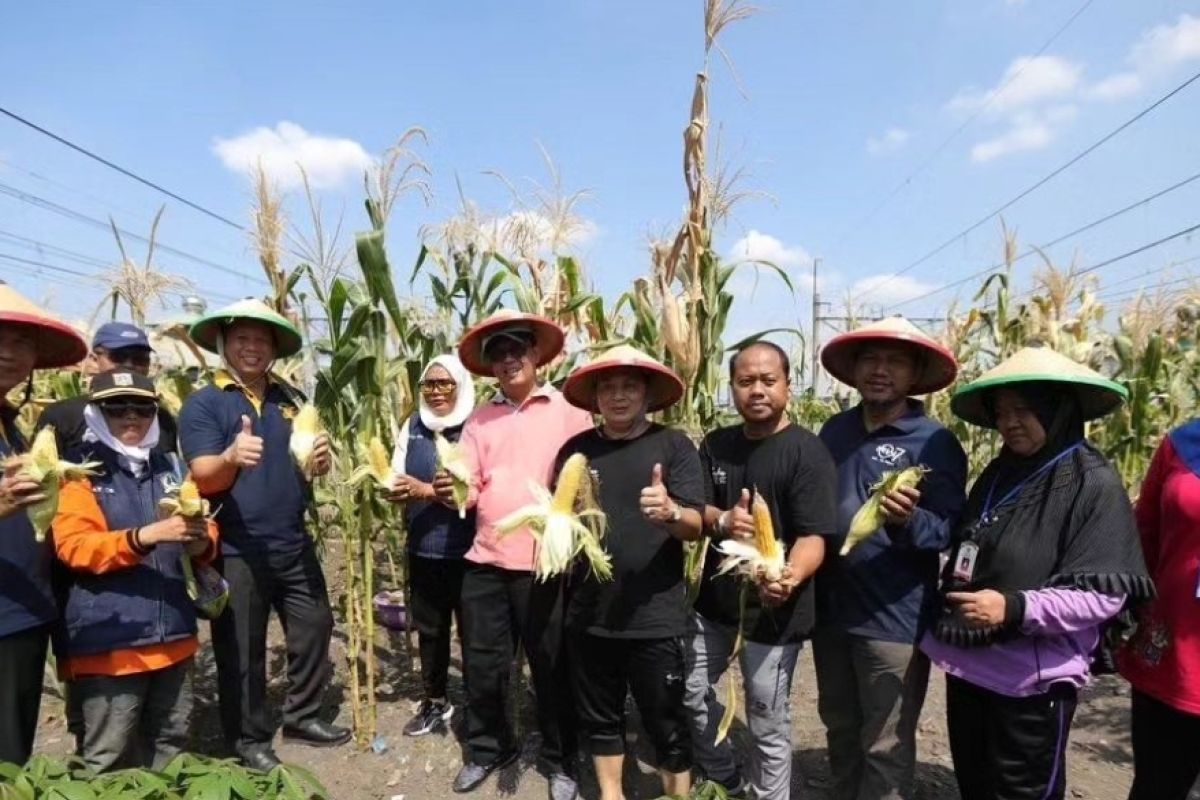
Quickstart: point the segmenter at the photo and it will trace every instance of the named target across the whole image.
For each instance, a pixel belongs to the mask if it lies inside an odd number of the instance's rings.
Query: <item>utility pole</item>
[[[815,397],[819,376],[819,353],[820,345],[818,331],[820,308],[820,303],[818,291],[818,272],[821,259],[818,257],[813,259],[812,272],[812,302],[810,334],[812,340],[811,375],[811,390]]]

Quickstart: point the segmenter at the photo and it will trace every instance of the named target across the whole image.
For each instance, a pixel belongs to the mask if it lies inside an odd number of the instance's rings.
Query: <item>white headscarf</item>
[[[451,354],[439,355],[431,360],[424,370],[421,376],[423,380],[433,366],[440,366],[446,370],[456,384],[457,393],[454,408],[446,416],[439,416],[427,405],[423,392],[419,397],[418,411],[421,421],[428,430],[436,432],[462,425],[474,409],[475,403],[475,391],[473,378],[458,358]]]
[[[84,419],[87,429],[83,437],[85,441],[95,441],[107,447],[117,454],[122,465],[128,467],[133,474],[140,477],[149,459],[152,449],[158,444],[160,436],[160,425],[156,414],[147,432],[137,445],[127,445],[118,440],[109,429],[107,421],[103,414],[95,404],[89,403],[84,408]]]

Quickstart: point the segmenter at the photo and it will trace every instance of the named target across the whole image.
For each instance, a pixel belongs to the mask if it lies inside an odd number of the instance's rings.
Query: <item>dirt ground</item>
[[[393,634],[383,645],[389,653],[382,664],[378,726],[386,749],[379,753],[347,746],[329,751],[281,744],[277,748],[282,759],[304,765],[315,772],[337,800],[420,800],[451,797],[450,784],[460,765],[460,748],[453,733],[412,739],[399,734],[420,693],[415,671],[405,658],[402,640]],[[1070,743],[1068,797],[1092,800],[1125,800],[1132,772],[1128,726],[1128,689],[1122,680],[1106,676],[1089,687],[1080,702]],[[811,659],[806,653],[798,667],[793,695],[794,747],[793,798],[827,799],[828,770],[825,758],[824,735],[816,711],[815,681]],[[951,800],[957,797],[945,730],[944,680],[935,674],[919,727],[918,797],[922,800]],[[529,699],[525,695],[517,718],[524,750],[519,764],[492,778],[472,797],[529,800],[546,797],[545,781],[534,768],[537,745]],[[193,727],[195,751],[222,755],[216,704],[215,666],[206,640],[196,663],[196,711]],[[626,768],[626,797],[631,800],[659,797],[657,780],[638,738],[636,719],[631,719],[628,757]],[[63,721],[61,702],[51,690],[46,696],[38,742],[39,751],[66,754],[72,746]],[[335,638],[332,654],[339,668],[329,691],[329,707],[340,722],[348,724],[349,709],[342,704],[343,642]],[[281,631],[272,623],[272,700],[277,707],[284,688]],[[462,701],[456,653],[451,682],[451,698],[460,709]],[[583,798],[599,796],[588,766],[584,765]],[[738,726],[732,735],[739,741],[745,731]],[[456,714],[455,729],[461,725],[461,716]],[[1191,796],[1200,800],[1200,790]]]

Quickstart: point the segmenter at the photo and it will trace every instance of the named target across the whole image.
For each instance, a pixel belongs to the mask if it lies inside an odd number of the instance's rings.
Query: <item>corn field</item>
[[[709,103],[710,61],[724,29],[752,13],[737,0],[706,0],[702,60],[682,122],[684,214],[673,236],[648,244],[647,272],[616,297],[599,294],[569,243],[582,193],[568,193],[548,154],[549,186],[512,194],[516,212],[502,225],[463,196],[452,218],[422,230],[418,244],[388,241],[385,231],[400,196],[429,197],[429,171],[419,156],[425,135],[418,128],[407,131],[364,180],[367,227],[346,247],[327,225],[311,191],[304,192],[310,214],[302,227],[283,218],[283,204],[264,173],[256,175],[252,241],[272,291],[266,301],[305,330],[307,349],[277,370],[312,396],[334,444],[335,470],[317,484],[311,526],[320,546],[341,548],[342,594],[336,601],[347,638],[347,681],[357,739],[364,747],[374,739],[377,664],[373,595],[382,588],[403,588],[405,575],[402,521],[370,483],[349,480],[376,438],[390,452],[401,423],[414,410],[419,373],[432,357],[452,350],[463,330],[504,306],[544,314],[568,330],[566,355],[547,367],[547,380],[558,383],[588,354],[621,343],[631,344],[670,365],[685,381],[686,395],[663,419],[696,437],[735,418],[722,401],[728,352],[741,343],[725,339],[736,298],[728,286],[738,269],[772,269],[792,292],[792,276],[771,264],[725,263],[715,245],[732,206],[748,193],[736,186],[739,173],[714,157]],[[1028,292],[1018,292],[1012,269],[1018,248],[1017,236],[1004,227],[997,241],[1008,266],[985,279],[963,308],[952,308],[936,332],[962,365],[959,380],[967,382],[1026,344],[1040,342],[1104,373],[1128,387],[1131,399],[1118,413],[1092,424],[1089,436],[1113,461],[1133,494],[1155,447],[1165,431],[1195,414],[1200,368],[1195,345],[1200,316],[1200,297],[1188,291],[1149,293],[1118,308],[1106,308],[1096,299],[1101,287],[1094,275],[1078,275],[1045,259]],[[120,260],[102,304],[115,319],[123,302],[134,320],[145,320],[145,300],[178,283],[152,267],[152,246],[142,265],[128,257],[118,239]],[[927,398],[929,411],[961,438],[975,475],[998,448],[994,434],[962,423],[949,413],[949,390]],[[813,428],[854,399],[844,386],[833,392],[796,391],[791,411],[794,420]],[[39,406],[83,391],[77,372],[39,373],[22,421],[30,427]],[[793,384],[806,387],[805,335],[797,329],[762,331],[796,354]],[[182,401],[196,384],[183,372],[167,371],[157,377],[170,407]]]

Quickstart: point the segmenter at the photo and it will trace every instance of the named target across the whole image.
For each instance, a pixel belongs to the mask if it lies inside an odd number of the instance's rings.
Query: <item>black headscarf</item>
[[[971,629],[947,608],[935,625],[935,636],[957,646],[980,645],[1015,635],[1025,612],[1021,591],[1047,587],[1070,587],[1141,599],[1153,596],[1153,586],[1146,570],[1130,501],[1121,481],[1104,456],[1084,439],[1084,423],[1077,396],[1059,383],[1033,382],[1012,385],[1032,410],[1046,432],[1046,443],[1033,455],[1021,456],[1005,447],[985,469],[970,491],[945,576],[947,589],[965,591],[993,589],[1007,594],[1007,624],[995,630]],[[952,575],[962,541],[971,540],[979,549],[971,582],[955,585]],[[994,414],[994,393],[985,398],[985,407]],[[996,505],[1015,489],[1019,491],[1006,502]],[[992,508],[985,509],[990,497]]]

